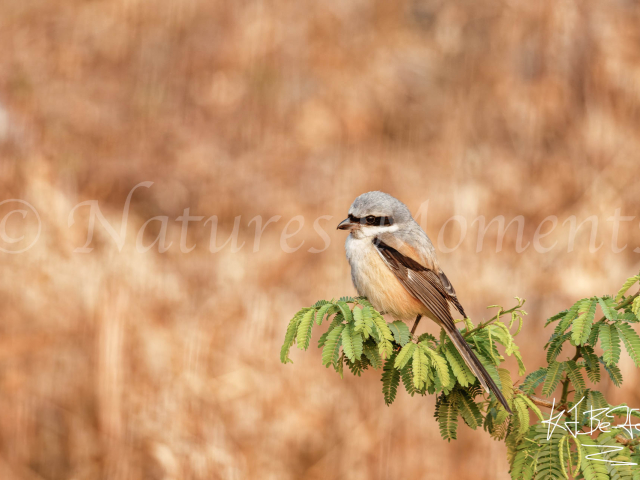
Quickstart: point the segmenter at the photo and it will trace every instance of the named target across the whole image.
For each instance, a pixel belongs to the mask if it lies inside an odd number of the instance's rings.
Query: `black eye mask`
[[[374,226],[372,225],[383,226],[388,226],[393,225],[394,222],[392,217],[384,216],[375,216],[371,215],[361,218],[356,217],[350,214],[348,219],[353,223],[359,223]]]

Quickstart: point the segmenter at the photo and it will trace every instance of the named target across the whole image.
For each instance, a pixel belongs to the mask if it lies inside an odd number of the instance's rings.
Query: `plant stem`
[[[560,402],[561,405],[566,405],[568,398],[568,389],[570,381],[568,374],[565,374],[565,378],[562,382],[562,394]],[[581,347],[579,344],[576,348],[576,352],[574,356],[571,360],[575,362],[582,356],[581,351]]]
[[[505,311],[501,311],[489,320],[483,323],[481,323],[476,327],[470,330],[463,335],[465,338],[474,333],[488,326],[493,323],[497,320],[503,315],[511,313],[517,310],[522,308],[522,303]]]

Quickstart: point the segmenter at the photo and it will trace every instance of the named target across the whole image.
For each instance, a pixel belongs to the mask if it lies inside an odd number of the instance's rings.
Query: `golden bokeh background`
[[[621,223],[615,252],[613,214],[636,216],[640,202],[640,6],[632,0],[442,1],[76,0],[6,0],[0,3],[0,199],[24,199],[40,213],[42,231],[35,245],[22,254],[0,253],[0,479],[507,479],[505,445],[461,425],[457,442],[442,442],[433,415],[435,398],[400,395],[391,408],[383,404],[378,371],[340,378],[320,365],[320,352],[292,350],[293,366],[279,364],[279,349],[289,317],[315,300],[354,294],[343,249],[344,233],[334,229],[358,193],[379,189],[399,197],[415,213],[423,209],[422,223],[438,248],[440,261],[475,322],[488,317],[487,304],[513,305],[513,296],[526,297],[528,316],[519,339],[528,369],[544,365],[544,319],[582,297],[613,292],[640,268],[640,218]],[[496,224],[489,229],[479,253],[477,216],[523,216],[525,245],[546,216],[557,216],[557,228],[540,243],[557,246],[544,254],[532,245],[518,254],[513,225],[498,253]],[[73,252],[86,243],[90,207],[77,207],[72,226],[68,218],[75,205],[93,199],[118,234],[128,192],[144,180],[154,184],[134,191],[122,249],[98,221],[89,253]],[[600,387],[610,399],[640,407],[639,374],[625,354],[620,361],[626,383],[618,390],[605,380]],[[155,216],[168,216],[166,252],[136,250],[137,234],[144,223]],[[213,221],[190,223],[186,254],[180,251],[180,217],[186,207],[195,216],[217,216],[217,245],[221,247],[237,225],[238,242],[213,253],[208,249]],[[580,229],[571,249],[567,219],[574,214],[578,222],[595,215],[599,250],[589,251],[590,223]],[[11,236],[34,235],[37,227],[13,215],[5,224]],[[454,220],[438,242],[441,227],[455,214],[469,223],[460,247],[448,253],[463,232]],[[141,240],[148,246],[161,231],[159,221],[150,221]],[[305,219],[300,232],[285,241],[297,251],[286,253],[281,235],[297,229],[296,215]],[[255,244],[255,225],[278,215]],[[312,225],[318,217],[330,243],[320,254],[324,242]]]

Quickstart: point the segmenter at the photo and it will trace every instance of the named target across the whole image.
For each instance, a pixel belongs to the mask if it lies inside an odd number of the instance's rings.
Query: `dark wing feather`
[[[402,284],[413,296],[419,300],[435,315],[471,370],[486,390],[493,392],[509,413],[512,413],[502,393],[455,325],[448,305],[454,305],[462,315],[466,317],[464,311],[457,298],[455,291],[446,276],[439,270],[437,274],[431,269],[404,255],[378,238],[374,243],[387,266],[391,269]]]
[[[441,270],[437,273],[414,260],[402,254],[379,239],[375,244],[386,263],[412,295],[421,301],[439,318],[448,318],[453,323],[448,303],[452,304],[462,315],[466,317],[464,310],[457,298],[455,291],[445,274]]]

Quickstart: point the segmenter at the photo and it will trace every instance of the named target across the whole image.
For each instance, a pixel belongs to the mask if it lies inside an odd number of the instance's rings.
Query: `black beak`
[[[350,230],[355,224],[348,218],[344,220],[337,226],[337,229],[342,230]]]

